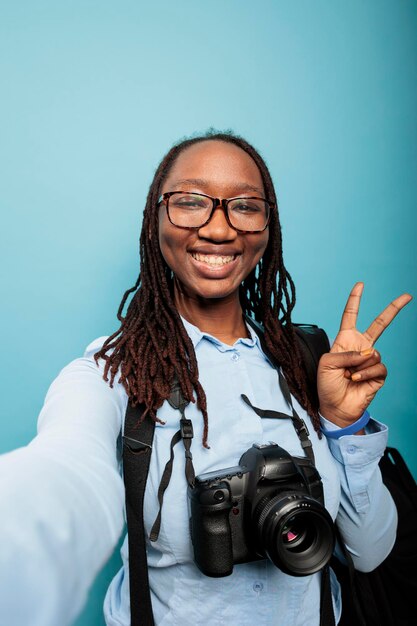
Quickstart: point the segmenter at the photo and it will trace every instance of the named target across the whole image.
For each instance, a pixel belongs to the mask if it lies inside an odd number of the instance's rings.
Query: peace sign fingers
[[[324,355],[320,361],[317,380],[321,414],[325,417],[342,427],[352,423],[360,416],[384,383],[387,373],[385,366],[381,362],[381,356],[373,349],[373,345],[404,306],[409,303],[412,298],[409,294],[405,293],[395,299],[379,314],[364,333],[360,332],[356,327],[360,303],[364,287],[363,282],[355,284],[347,300],[346,306],[342,316],[340,330],[329,353]]]
[[[393,300],[370,325],[366,331],[363,334],[370,342],[373,345],[401,310],[405,306],[411,301],[412,297],[410,294],[405,293]]]
[[[360,302],[364,286],[363,282],[359,282],[354,285],[351,291],[346,304],[342,317],[340,327],[340,331],[344,330],[348,330],[355,329],[358,315]]]

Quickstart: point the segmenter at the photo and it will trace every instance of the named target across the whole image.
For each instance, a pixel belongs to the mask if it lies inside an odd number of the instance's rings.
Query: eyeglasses
[[[227,199],[214,198],[206,195],[181,191],[166,192],[159,198],[158,205],[162,203],[165,205],[170,222],[175,226],[186,229],[194,229],[203,227],[210,221],[216,208],[222,205],[228,225],[240,233],[255,233],[264,231],[267,227],[270,219],[271,211],[275,205],[267,200],[256,197],[239,197]]]

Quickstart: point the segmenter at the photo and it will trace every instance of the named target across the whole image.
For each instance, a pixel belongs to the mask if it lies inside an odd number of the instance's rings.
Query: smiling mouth
[[[216,267],[220,267],[228,264],[235,260],[237,255],[220,255],[210,254],[210,255],[191,252],[191,256],[196,260],[207,264]]]

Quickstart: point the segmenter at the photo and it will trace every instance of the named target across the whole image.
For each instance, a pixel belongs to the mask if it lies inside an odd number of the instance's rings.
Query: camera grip
[[[190,498],[191,509],[190,528],[191,536],[194,549],[194,558],[197,565],[204,575],[214,577],[223,577],[231,574],[233,570],[233,552],[232,537],[229,519],[230,511],[232,507],[230,490],[226,484],[222,483],[202,493],[195,491]]]

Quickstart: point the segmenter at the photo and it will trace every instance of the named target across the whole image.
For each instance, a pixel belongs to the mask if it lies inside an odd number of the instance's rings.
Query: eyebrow
[[[196,178],[186,178],[184,179],[179,179],[173,182],[173,186],[177,187],[181,187],[181,185],[189,185],[198,187],[202,189],[206,189],[210,184],[210,182],[204,179]],[[255,192],[263,195],[263,190],[251,184],[241,182],[243,183],[236,183],[236,188],[240,189],[239,193]]]

